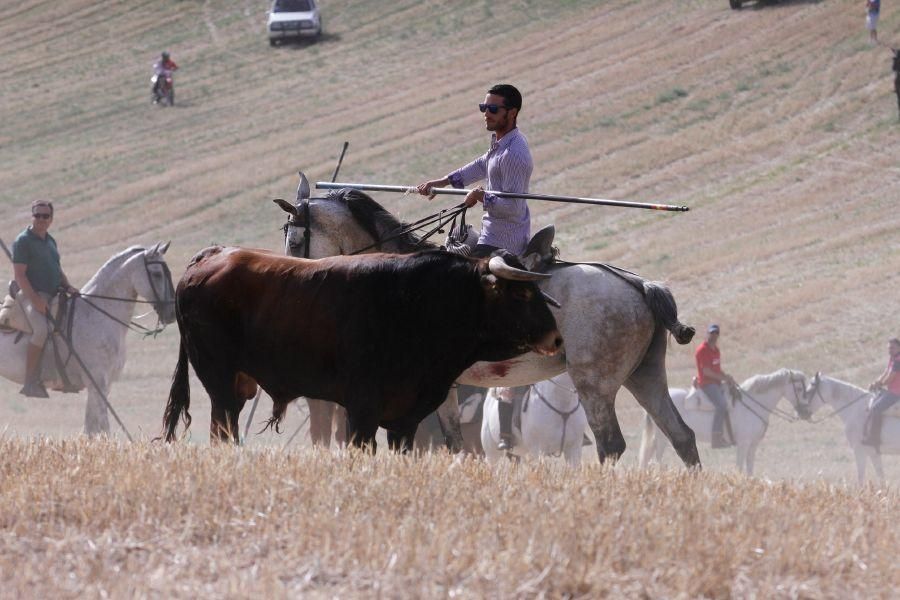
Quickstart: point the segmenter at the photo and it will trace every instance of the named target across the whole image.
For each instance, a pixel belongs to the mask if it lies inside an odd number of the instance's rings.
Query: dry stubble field
[[[271,50],[265,42],[261,1],[39,2],[0,4],[1,85],[0,89],[0,237],[9,242],[27,221],[27,203],[46,195],[57,200],[56,235],[71,279],[83,284],[107,257],[131,244],[173,239],[169,261],[177,278],[192,253],[213,242],[279,248],[282,215],[268,199],[292,196],[300,167],[314,179],[329,178],[342,140],[351,141],[342,179],[411,184],[444,173],[485,148],[475,103],[495,80],[513,80],[526,94],[521,123],[536,156],[532,190],[691,205],[691,213],[672,215],[532,203],[535,225],[555,223],[564,258],[608,261],[670,283],[686,322],[722,324],[726,368],[740,378],[786,366],[866,384],[883,368],[886,338],[900,333],[896,319],[900,261],[900,141],[887,50],[868,46],[858,2],[800,0],[731,12],[723,0],[570,2],[337,1],[325,4],[325,36],[320,42]],[[493,477],[481,466],[435,457],[420,462],[280,452],[286,436],[252,437],[253,452],[203,451],[209,403],[194,380],[194,422],[189,447],[173,450],[64,441],[30,443],[34,435],[68,439],[80,432],[84,398],[59,395],[39,403],[19,397],[15,384],[0,381],[5,508],[34,495],[33,507],[4,513],[4,579],[10,591],[37,584],[30,566],[45,552],[60,570],[41,583],[50,591],[101,595],[101,588],[152,593],[170,574],[184,574],[183,594],[205,590],[334,592],[443,593],[458,584],[466,591],[534,591],[594,593],[617,586],[631,595],[748,595],[753,589],[787,595],[839,595],[840,586],[868,595],[896,584],[879,566],[879,551],[896,544],[897,526],[884,515],[896,509],[896,493],[828,487],[853,478],[852,458],[836,419],[817,425],[773,421],[756,463],[760,476],[784,482],[771,484],[730,475],[733,453],[700,449],[707,473],[690,479],[677,470],[645,477],[633,471],[640,411],[625,393],[618,407],[630,450],[614,472],[593,466],[567,477],[539,466]],[[130,430],[145,440],[157,434],[178,344],[173,327],[155,340],[129,339],[129,362],[111,397]],[[314,521],[348,544],[363,526],[332,511],[350,497],[360,523],[374,524],[381,513],[434,553],[418,563],[400,551],[393,570],[384,545],[334,552],[300,524]],[[419,510],[389,512],[414,487],[458,511],[495,506],[498,488],[509,485],[511,522],[530,524],[482,543],[475,528]],[[165,47],[179,63],[177,108],[160,110],[146,102],[150,62]],[[237,523],[261,497],[297,495],[281,533]],[[616,547],[642,544],[642,530],[616,525],[635,522],[657,502],[663,526],[647,538],[654,551],[617,556]],[[434,210],[417,198],[382,196],[376,198],[407,221]],[[670,382],[684,387],[692,372],[691,348],[673,347],[669,359]],[[476,549],[487,567],[472,577],[444,566]],[[885,8],[879,37],[900,45],[900,12]],[[127,549],[130,538],[138,546],[183,549],[144,557]],[[582,534],[597,542],[594,553],[577,559],[581,547],[569,538]],[[522,501],[573,512],[516,512]],[[197,512],[167,510],[164,489]],[[713,543],[699,561],[680,543]],[[205,550],[222,557],[192,579]],[[898,458],[886,457],[888,480],[900,481]],[[510,568],[507,558],[528,556],[528,547],[538,559]],[[220,489],[219,495],[200,494],[198,480]],[[828,547],[826,530],[848,545]],[[160,485],[151,474],[162,470],[173,480]],[[285,428],[291,432],[301,419],[293,410]],[[169,514],[172,528],[150,533]],[[693,511],[682,521],[674,516],[686,503]],[[604,494],[622,499],[609,511]],[[276,559],[293,556],[282,573]],[[709,578],[696,571],[712,560]],[[742,546],[749,537],[764,553]],[[106,573],[117,566],[135,577]],[[376,475],[358,477],[361,464]]]

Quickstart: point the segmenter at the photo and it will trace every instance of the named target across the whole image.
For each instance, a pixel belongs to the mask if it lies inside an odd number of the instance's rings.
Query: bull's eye
[[[513,297],[517,300],[527,302],[531,300],[533,296],[532,290],[525,288],[521,288],[517,289],[513,292]]]

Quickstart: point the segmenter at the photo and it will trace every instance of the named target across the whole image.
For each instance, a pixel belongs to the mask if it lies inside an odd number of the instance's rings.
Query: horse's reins
[[[143,303],[155,306],[174,303],[176,301],[162,298],[154,283],[150,271],[150,265],[159,264],[162,268],[167,288],[171,279],[171,274],[166,262],[159,260],[148,260],[144,255],[144,263],[147,279],[156,300],[140,300],[136,298],[130,298],[114,297],[96,294],[79,293],[71,299],[82,298],[85,303],[112,320],[124,326],[128,329],[146,336],[155,336],[162,332],[165,328],[158,319],[156,329],[150,329],[134,321],[126,322],[114,316],[87,298],[91,298],[133,303],[134,304]],[[70,311],[74,316],[74,301]]]
[[[412,223],[406,224],[397,231],[386,237],[381,238],[369,245],[345,254],[354,255],[362,253],[373,248],[378,248],[383,244],[400,238],[414,232],[436,224],[433,228],[426,232],[417,243],[417,247],[421,246],[426,241],[445,227],[459,215],[464,213],[467,209],[464,203],[460,204],[451,208],[443,209]],[[296,206],[303,212],[302,223],[298,223],[292,214],[283,227],[284,235],[287,240],[288,226],[303,227],[303,258],[309,258],[311,238],[311,214],[309,208],[309,199],[304,199]]]
[[[563,455],[564,449],[565,439],[568,419],[582,406],[580,398],[576,393],[577,402],[576,406],[571,410],[567,412],[561,410],[552,405],[546,397],[540,392],[536,386],[532,386],[530,390],[548,407],[562,418],[563,424],[559,452],[553,455],[556,457]],[[568,389],[560,384],[556,384],[564,389]],[[526,408],[522,410],[525,412]]]
[[[832,413],[818,420],[811,420],[811,423],[818,424],[823,422],[837,415],[856,403],[860,400],[874,394],[872,392],[866,391],[840,408],[838,409],[833,409]],[[823,404],[827,404],[823,396],[821,395],[820,386],[821,381],[817,381],[811,394],[810,397],[814,397],[817,396],[821,400]]]
[[[776,416],[790,423],[800,420],[789,413],[780,409],[776,406],[772,408],[767,407],[759,401],[751,394],[741,387],[737,385],[733,387],[739,391],[739,398],[748,410],[764,423],[768,423],[742,399],[745,397],[754,403],[758,407],[772,415]]]

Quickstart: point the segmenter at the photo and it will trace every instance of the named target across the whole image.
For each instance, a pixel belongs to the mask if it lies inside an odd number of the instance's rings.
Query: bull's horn
[[[490,258],[488,265],[489,271],[493,274],[503,279],[515,281],[535,281],[549,279],[552,275],[533,272],[509,266],[501,256],[495,256]]]

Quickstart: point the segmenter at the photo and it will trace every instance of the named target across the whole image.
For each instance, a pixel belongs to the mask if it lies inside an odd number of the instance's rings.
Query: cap
[[[708,328],[708,333],[719,333],[719,326],[716,324],[710,324]]]

